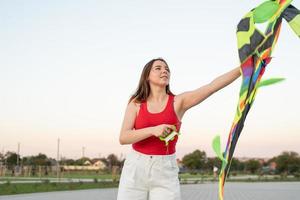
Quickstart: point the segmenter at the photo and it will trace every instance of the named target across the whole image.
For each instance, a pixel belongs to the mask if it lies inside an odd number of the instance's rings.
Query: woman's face
[[[170,76],[170,72],[168,67],[165,62],[158,60],[156,62],[155,60],[150,71],[150,73],[148,79],[150,83],[156,85],[160,86],[164,86],[164,87],[168,85],[169,83]]]

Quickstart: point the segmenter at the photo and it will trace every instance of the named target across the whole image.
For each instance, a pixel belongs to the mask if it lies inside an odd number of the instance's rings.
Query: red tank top
[[[163,111],[158,113],[150,113],[147,108],[147,101],[141,103],[139,112],[136,118],[134,128],[136,129],[140,129],[155,126],[162,124],[171,124],[176,126],[177,131],[181,130],[180,129],[181,123],[176,114],[173,106],[174,96],[169,94],[167,104]],[[132,144],[133,149],[139,152],[149,155],[162,155],[171,154],[175,153],[175,149],[177,140],[178,140],[178,136],[175,136],[174,140],[170,141],[168,145],[166,146],[164,141],[161,141],[158,137],[154,136],[150,136],[150,137],[140,141]]]

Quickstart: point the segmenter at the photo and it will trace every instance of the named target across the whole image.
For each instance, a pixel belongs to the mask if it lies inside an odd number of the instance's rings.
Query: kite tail
[[[253,103],[258,90],[261,87],[273,84],[285,80],[281,78],[275,78],[264,81],[261,80],[267,66],[271,60],[271,55],[274,49],[279,36],[283,17],[289,24],[296,34],[300,37],[300,11],[290,4],[293,0],[275,0],[271,1],[267,1],[249,12],[241,19],[237,27],[237,35],[239,55],[241,65],[242,83],[240,90],[238,103],[235,116],[231,128],[224,153],[221,152],[220,141],[220,137],[214,138],[213,147],[216,153],[222,162],[222,165],[219,176],[219,200],[224,200],[224,187],[230,168],[235,148],[242,130],[244,126],[244,122]],[[269,20],[267,30],[263,33],[257,30],[254,24],[264,22]]]
[[[284,10],[283,14],[283,18],[287,21],[289,25],[299,38],[300,36],[300,11],[292,5],[290,5]]]

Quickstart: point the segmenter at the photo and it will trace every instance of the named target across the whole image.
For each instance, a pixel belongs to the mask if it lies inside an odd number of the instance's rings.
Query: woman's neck
[[[158,87],[160,88],[151,88],[151,90],[150,94],[148,98],[148,100],[156,102],[163,102],[166,98],[168,96],[166,92],[166,89],[164,88]]]

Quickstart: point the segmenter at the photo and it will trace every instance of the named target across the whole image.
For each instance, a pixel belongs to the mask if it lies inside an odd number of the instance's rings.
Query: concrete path
[[[276,183],[272,182],[264,183],[232,183],[228,182],[230,183],[226,183],[225,196],[225,200],[291,200],[300,199],[300,182],[280,182]],[[111,189],[93,189],[89,190],[69,191],[57,192],[39,193],[19,195],[0,196],[0,200],[115,200],[117,196],[117,191],[116,187]],[[185,185],[181,185],[182,200],[217,200],[217,192],[218,188],[217,183],[206,183],[208,184]]]

